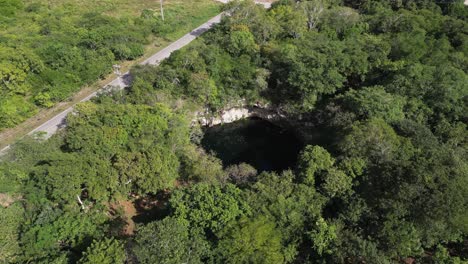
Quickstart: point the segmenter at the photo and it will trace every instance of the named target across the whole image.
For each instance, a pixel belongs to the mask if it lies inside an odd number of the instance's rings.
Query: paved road
[[[221,13],[205,23],[171,44],[162,50],[153,55],[149,58],[140,64],[157,65],[163,60],[169,57],[171,53],[182,48],[213,27],[214,25],[219,23],[224,13]],[[44,137],[48,138],[55,134],[58,130],[66,125],[66,116],[73,111],[73,105],[62,112],[58,114],[27,134],[31,135],[37,132],[45,132]],[[131,77],[128,71],[119,77],[115,79],[99,90],[82,99],[80,102],[88,101],[96,95],[109,89],[122,89],[129,86],[131,82]],[[5,153],[10,147],[10,145],[0,150],[0,155]],[[270,5],[260,0],[256,3],[263,4],[267,9]],[[226,4],[229,0],[217,0]]]

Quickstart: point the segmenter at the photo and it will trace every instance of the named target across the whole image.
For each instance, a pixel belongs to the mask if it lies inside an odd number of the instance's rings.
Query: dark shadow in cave
[[[256,168],[258,172],[267,171],[271,171],[280,172],[286,169],[295,168],[297,157],[303,145],[296,135],[290,130],[275,125],[268,121],[257,118],[250,118],[227,124],[210,127],[205,129],[205,134],[201,143],[204,149],[210,152],[214,152],[218,158],[222,160],[223,166],[227,166],[244,162],[249,164]]]

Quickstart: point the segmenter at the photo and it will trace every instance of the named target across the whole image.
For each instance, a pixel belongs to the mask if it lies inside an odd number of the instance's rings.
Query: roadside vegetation
[[[219,12],[219,5],[212,0],[165,1],[165,22],[160,18],[159,1],[83,1],[1,0],[0,22],[0,130],[15,126],[36,113],[38,109],[52,107],[58,102],[65,100],[85,86],[93,83],[111,73],[113,64],[134,60],[144,55],[147,48],[154,45],[161,45],[176,39],[207,20]]]
[[[159,67],[139,66],[132,70],[134,81],[129,89],[100,96],[77,107],[75,114],[68,116],[68,127],[47,141],[29,137],[15,145],[0,164],[0,222],[3,234],[0,238],[0,261],[17,263],[242,263],[468,263],[468,187],[467,102],[468,10],[461,1],[388,1],[384,0],[328,1],[296,1],[280,0],[269,11],[248,1],[229,4],[232,15],[196,42],[174,54]],[[298,156],[296,167],[280,172],[258,172],[246,163],[224,168],[220,160],[200,147],[201,130],[191,124],[194,110],[207,109],[214,114],[241,99],[276,109],[299,124],[313,124],[314,132],[303,126],[295,127],[303,134],[313,133]],[[132,201],[142,214],[128,218],[127,208],[116,206]],[[128,227],[135,222],[137,228],[128,233]]]

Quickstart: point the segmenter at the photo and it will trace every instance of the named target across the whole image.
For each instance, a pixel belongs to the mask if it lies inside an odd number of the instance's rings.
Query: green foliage
[[[65,212],[49,207],[47,207],[35,217],[34,221],[21,237],[22,249],[25,260],[34,261],[52,259],[60,255],[60,251],[69,248],[74,248],[77,250],[85,250],[92,241],[92,239],[102,237],[103,233],[103,225],[106,220],[106,216],[94,212],[86,213],[75,211]]]
[[[387,245],[391,251],[396,256],[416,256],[420,255],[424,252],[421,247],[421,242],[420,237],[417,231],[412,224],[404,222],[404,220],[399,219],[398,222],[395,218],[385,222],[383,232],[387,234],[385,238]]]
[[[144,49],[143,45],[139,44],[126,44],[128,45],[122,44],[118,44],[112,47],[112,51],[117,59],[120,60],[132,60],[137,58],[143,55],[144,53]]]
[[[67,147],[75,152],[80,153],[92,158],[88,161],[96,166],[91,167],[92,171],[83,175],[90,178],[84,182],[89,189],[91,196],[104,198],[107,192],[124,191],[125,185],[134,186],[136,191],[142,193],[155,193],[160,190],[172,187],[177,176],[179,161],[175,153],[188,143],[188,127],[186,122],[182,117],[172,113],[167,107],[160,105],[153,107],[125,105],[104,105],[99,107],[93,104],[83,104],[77,108],[77,113],[68,119],[68,127],[69,133],[66,139]],[[152,145],[156,142],[160,143],[156,146]],[[97,160],[97,156],[105,160]]]
[[[452,264],[463,264],[467,262],[465,260],[461,260],[459,257],[455,257],[451,256],[450,255],[447,249],[443,246],[439,244],[437,246],[434,258],[434,263],[439,264],[445,263]]]
[[[324,30],[328,30],[325,28],[329,28],[334,30],[338,33],[344,34],[345,36],[348,32],[350,33],[354,32],[359,29],[359,23],[361,18],[358,12],[354,9],[347,7],[337,6],[339,7],[334,7],[323,11],[324,13],[320,17],[320,27]]]
[[[41,93],[37,94],[34,98],[35,103],[40,106],[45,107],[51,107],[54,105],[52,101],[51,102],[51,97],[49,93],[45,92],[46,93]]]
[[[352,112],[353,112],[364,118],[381,118],[390,123],[401,121],[405,117],[404,110],[405,102],[403,98],[398,96],[395,96],[386,92],[382,87],[366,87],[359,91],[351,90],[346,93],[343,97],[343,104],[350,108]]]
[[[17,11],[23,7],[23,5],[22,1],[18,0],[1,0],[0,2],[0,6],[2,6],[2,8],[0,12],[0,16],[10,17],[15,15]]]
[[[18,256],[21,252],[19,242],[19,238],[21,222],[24,214],[24,210],[19,203],[15,203],[5,208],[2,200],[2,204],[0,204],[0,224],[2,227],[2,235],[0,238],[0,262],[9,263],[15,262]],[[1,197],[0,199],[5,199],[6,194],[0,193]]]
[[[293,6],[285,5],[281,5],[272,10],[270,14],[273,18],[276,23],[281,27],[281,30],[285,37],[290,37],[297,38],[301,36],[305,32],[306,28],[306,24],[307,18],[302,14],[298,12],[294,12]]]
[[[330,197],[347,194],[351,190],[353,177],[348,176],[345,172],[335,166],[335,159],[331,156],[329,152],[322,147],[307,145],[299,155],[297,167],[298,169],[298,175],[301,182],[310,186],[314,186],[320,184],[320,190],[326,195]],[[348,160],[348,163],[344,163],[344,166],[347,166],[348,171],[351,175],[360,174],[361,166],[363,165]]]
[[[47,190],[49,199],[56,200],[75,201],[77,195],[81,195],[82,186],[85,182],[84,177],[88,175],[87,171],[88,163],[75,154],[55,153],[50,155],[47,163],[41,166],[37,169],[33,178],[37,180],[37,186],[42,189]]]
[[[287,103],[292,105],[300,111],[309,111],[313,109],[315,105],[322,95],[328,95],[334,93],[344,85],[345,77],[341,72],[349,61],[343,60],[343,51],[344,45],[339,42],[322,35],[312,33],[304,37],[295,41],[293,46],[287,46],[279,47],[278,55],[273,61],[279,66],[286,64],[284,68],[279,68],[274,70],[273,75],[280,81],[278,82],[288,84],[278,88],[287,99]]]
[[[244,185],[250,182],[253,182],[255,178],[257,175],[257,170],[252,166],[246,163],[241,163],[236,165],[232,165],[226,168],[226,173],[229,180],[238,185]]]
[[[14,194],[20,191],[22,180],[27,179],[27,174],[24,169],[16,164],[6,163],[0,163],[0,193],[3,193],[7,195]]]
[[[43,67],[42,62],[39,57],[29,50],[23,49],[16,49],[0,46],[0,81],[1,79],[0,90],[1,94],[11,93],[22,94],[26,93],[29,89],[28,85],[26,82],[28,75],[32,73],[39,73]]]
[[[459,2],[361,0],[357,1],[298,1],[280,0],[268,11],[248,0],[229,4],[230,14],[219,25],[188,47],[176,52],[158,67],[140,66],[132,69],[133,81],[129,89],[100,96],[92,103],[79,104],[67,120],[67,128],[47,141],[28,138],[15,145],[0,164],[0,195],[21,200],[0,208],[5,235],[0,238],[1,261],[39,263],[122,262],[125,257],[120,238],[107,237],[115,232],[116,226],[125,226],[130,256],[141,263],[383,263],[406,262],[413,259],[418,263],[464,263],[468,230],[468,180],[466,119],[467,63],[466,9]],[[31,102],[46,107],[76,90],[78,86],[101,77],[116,59],[130,59],[140,55],[151,31],[172,38],[178,36],[174,28],[185,27],[183,12],[167,10],[167,24],[159,18],[159,12],[148,8],[137,18],[122,18],[109,10],[72,16],[45,5],[30,3],[24,10],[13,1],[0,2],[9,8],[0,10],[2,41],[0,49],[0,126],[11,126],[35,110]],[[203,130],[194,123],[193,111],[215,117],[230,107],[266,106],[285,118],[303,140],[305,147],[298,156],[295,168],[281,172],[257,172],[252,166],[243,163],[223,168],[221,160],[199,148]],[[234,132],[224,139],[230,154],[240,148]],[[13,36],[15,21],[21,21],[29,35]],[[131,235],[133,221],[143,220],[145,225],[137,225],[135,236]],[[115,202],[127,205],[122,211],[115,209]],[[135,200],[136,216],[128,202]],[[33,30],[26,26],[33,16]],[[15,45],[15,38],[23,40],[22,45]]]
[[[241,219],[239,222],[239,226],[234,227],[220,242],[219,249],[221,257],[221,262],[226,263],[284,263],[284,257],[281,252],[281,245],[282,239],[281,232],[275,228],[275,224],[264,217],[260,217],[252,220],[246,219]]]
[[[181,160],[182,167],[181,176],[189,180],[193,180],[203,182],[207,182],[215,184],[222,179],[225,173],[224,173],[221,161],[215,157],[206,153],[203,149],[194,147],[192,146],[188,146],[183,153]]]
[[[105,201],[116,195],[129,192],[140,193],[156,193],[164,189],[171,189],[179,175],[179,157],[183,158],[182,151],[189,148],[189,129],[185,118],[162,105],[152,107],[146,106],[120,105],[86,103],[77,107],[75,114],[68,119],[68,131],[63,140],[56,140],[55,144],[26,142],[18,145],[11,158],[23,160],[18,167],[6,163],[4,168],[8,169],[8,173],[0,173],[0,179],[10,183],[12,188],[22,180],[25,180],[43,193],[45,197],[53,201],[64,203],[75,203],[80,196],[85,202],[100,201]],[[199,169],[197,164],[185,169],[187,174],[195,175]]]
[[[394,262],[385,256],[384,252],[377,247],[376,243],[369,239],[366,239],[350,231],[342,231],[337,242],[342,244],[338,248],[334,253],[333,258],[335,262],[341,263],[345,263],[350,260],[353,261],[364,261],[374,263],[389,264]]]
[[[300,175],[302,182],[310,185],[314,185],[315,181],[315,174],[320,171],[327,170],[333,166],[335,161],[327,151],[323,148],[319,146],[311,146],[309,145],[302,151],[299,157],[298,164],[298,168],[300,171]]]
[[[315,221],[320,214],[326,200],[323,196],[316,192],[315,188],[302,184],[295,183],[295,175],[288,170],[280,175],[272,173],[263,173],[258,176],[258,181],[252,185],[249,194],[248,200],[253,210],[259,217],[264,216],[274,220],[283,237],[285,246],[283,250],[286,263],[294,260],[298,253],[299,247],[303,241],[304,230],[307,230],[307,221]]]
[[[314,250],[320,255],[327,253],[328,254],[332,253],[332,245],[337,238],[336,232],[336,227],[332,224],[328,224],[323,218],[319,218],[315,224],[314,230],[308,233],[309,236],[312,241]]]
[[[94,241],[84,254],[84,256],[80,259],[79,263],[86,264],[100,263],[105,264],[120,264],[125,263],[126,258],[125,254],[124,247],[122,243],[112,238],[106,238],[100,241]]]
[[[176,156],[167,148],[155,148],[147,150],[143,153],[127,153],[120,155],[116,158],[116,162],[113,166],[119,171],[121,171],[121,179],[125,179],[132,180],[142,192],[151,192],[155,193],[160,190],[172,187],[177,174],[179,163]]]
[[[36,112],[32,104],[27,101],[22,97],[17,95],[13,95],[11,96],[6,96],[0,99],[0,126],[10,127],[24,121],[25,117],[26,116]]]
[[[253,35],[247,26],[238,26],[234,28],[230,34],[229,45],[228,49],[231,53],[235,55],[244,54],[250,54],[255,52],[258,48]]]
[[[333,196],[345,194],[351,190],[352,186],[352,178],[347,175],[342,171],[337,169],[330,169],[326,174],[324,177],[324,182],[322,186],[323,189],[325,194],[331,197],[335,197]]]
[[[214,81],[209,78],[206,74],[191,74],[188,81],[187,93],[195,98],[200,102],[204,104],[208,104],[215,105],[217,104],[218,90]]]
[[[139,228],[138,233],[135,239],[137,244],[134,250],[137,257],[140,263],[203,263],[204,259],[210,256],[210,246],[204,239],[198,231],[194,230],[189,230],[187,221],[180,219],[176,219],[167,217],[161,221],[153,222]]]
[[[372,119],[367,122],[356,124],[353,128],[351,133],[343,140],[342,147],[344,152],[351,157],[365,157],[374,162],[382,162],[391,160],[397,157],[399,154],[406,155],[406,152],[411,152],[411,145],[406,141],[398,136],[390,125],[381,119]]]
[[[228,183],[224,188],[203,183],[200,183],[188,189],[182,190],[178,190],[174,192],[170,200],[170,204],[175,218],[187,220],[190,226],[203,229],[201,230],[210,231],[217,235],[225,228],[230,225],[242,216],[248,215],[250,210],[249,206],[245,203],[241,197],[241,190]]]

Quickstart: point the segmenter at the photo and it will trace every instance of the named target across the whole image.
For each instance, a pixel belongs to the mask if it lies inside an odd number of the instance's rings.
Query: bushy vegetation
[[[166,14],[164,22],[160,17],[158,1],[84,1],[2,0],[0,4],[0,120],[0,130],[14,126],[33,114],[40,108],[52,107],[55,103],[66,99],[85,85],[89,85],[112,72],[112,65],[118,62],[137,59],[144,54],[146,46],[153,42],[158,45],[174,40],[216,14],[218,7],[213,1],[204,0],[176,1],[166,1]]]
[[[16,144],[0,165],[0,192],[15,202],[2,207],[0,222],[7,235],[0,238],[1,261],[47,263],[119,263],[123,261],[145,263],[414,263],[466,263],[468,231],[467,94],[467,8],[459,1],[395,1],[373,0],[345,1],[296,1],[280,0],[268,11],[248,1],[229,5],[232,15],[193,45],[175,53],[159,67],[141,66],[133,69],[134,82],[128,90],[101,96],[93,102],[82,104],[68,118],[68,128],[47,141],[28,139]],[[275,108],[293,121],[302,134],[312,133],[306,124],[314,124],[313,135],[299,155],[296,167],[282,172],[260,172],[246,164],[224,168],[219,160],[199,147],[200,131],[191,125],[192,110],[206,108],[215,112],[241,100]],[[157,216],[137,226],[135,234],[121,234],[122,222],[128,221],[124,213],[115,211],[111,205],[120,200],[135,200],[159,195],[162,209]]]

